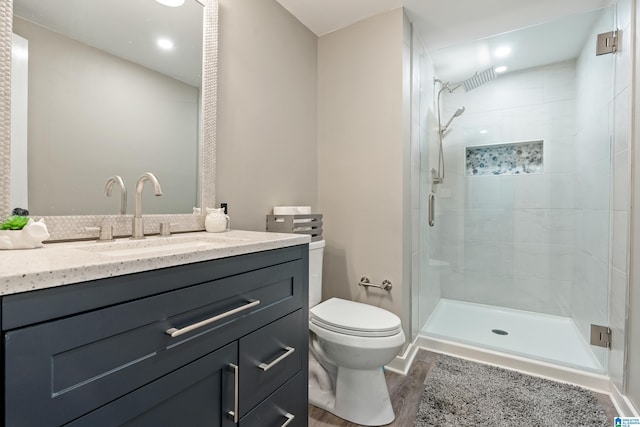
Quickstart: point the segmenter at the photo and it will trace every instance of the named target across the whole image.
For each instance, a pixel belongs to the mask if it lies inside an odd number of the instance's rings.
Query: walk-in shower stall
[[[429,130],[425,132],[423,148],[430,159],[421,168],[421,217],[428,218],[428,197],[434,202],[431,227],[425,219],[421,226],[421,241],[426,249],[420,260],[419,311],[419,335],[489,349],[595,373],[606,373],[611,350],[589,344],[591,325],[610,326],[610,283],[616,260],[609,243],[617,210],[628,208],[628,193],[614,198],[613,160],[618,150],[613,143],[625,126],[623,88],[615,83],[625,64],[617,54],[596,55],[596,35],[616,28],[616,14],[613,6],[430,53],[422,62],[423,96],[429,97]],[[468,90],[457,86],[489,68],[495,75]]]

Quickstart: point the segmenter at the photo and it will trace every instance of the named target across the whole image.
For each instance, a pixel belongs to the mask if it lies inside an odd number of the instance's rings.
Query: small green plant
[[[20,230],[26,226],[29,220],[29,214],[28,210],[20,208],[16,208],[12,211],[12,215],[0,225],[0,230]]]

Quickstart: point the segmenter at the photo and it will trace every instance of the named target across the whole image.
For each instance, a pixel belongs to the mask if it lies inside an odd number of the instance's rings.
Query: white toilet
[[[322,268],[324,241],[310,242],[309,271],[309,296],[310,300],[309,323],[309,402],[344,419],[361,425],[378,426],[390,423],[395,419],[382,367],[397,355],[405,341],[400,319],[394,314],[380,308],[365,304],[334,298],[321,302]]]

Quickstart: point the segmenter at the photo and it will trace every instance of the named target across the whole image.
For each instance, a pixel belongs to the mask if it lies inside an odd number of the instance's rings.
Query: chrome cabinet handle
[[[295,348],[288,346],[283,349],[287,351],[286,352],[268,364],[266,363],[262,363],[257,366],[264,371],[266,371],[270,369],[289,356],[295,351]]]
[[[227,415],[232,419],[234,423],[238,424],[238,419],[239,391],[239,369],[237,365],[233,364],[229,364],[229,367],[233,370],[234,376],[234,410],[228,411]]]
[[[286,413],[285,415],[284,413],[284,417],[288,418],[287,419],[281,426],[281,427],[285,427],[289,425],[294,419],[295,417],[294,415],[290,413]]]
[[[433,227],[435,222],[435,195],[432,193],[430,193],[428,199],[428,222],[429,226]]]
[[[172,337],[176,337],[194,330],[209,324],[216,321],[248,309],[256,306],[260,304],[260,300],[250,300],[247,304],[228,311],[219,315],[214,316],[205,320],[198,322],[180,329],[171,328],[164,332]]]

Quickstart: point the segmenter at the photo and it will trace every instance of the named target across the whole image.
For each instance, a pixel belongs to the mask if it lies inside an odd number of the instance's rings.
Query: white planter
[[[37,222],[30,218],[27,224],[22,230],[0,230],[0,249],[23,249],[38,248],[43,246],[42,242],[50,237],[50,235],[46,226],[42,219]]]

